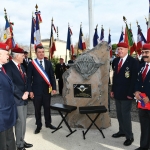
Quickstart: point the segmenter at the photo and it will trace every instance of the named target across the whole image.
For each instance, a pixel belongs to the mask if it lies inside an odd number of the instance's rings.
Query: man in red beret
[[[133,93],[138,70],[138,64],[137,60],[128,55],[128,45],[125,43],[120,43],[116,46],[118,46],[118,53],[119,57],[114,59],[114,68],[113,81],[112,90],[110,94],[111,97],[115,99],[117,115],[117,117],[119,124],[119,131],[111,136],[114,138],[125,137],[126,137],[126,139],[124,143],[125,146],[127,146],[131,145],[134,140],[132,130],[131,117],[130,110],[131,112],[132,101],[134,97]]]
[[[0,150],[16,150],[15,139],[14,140],[13,126],[15,125],[17,117],[17,110],[14,98],[13,91],[13,84],[11,80],[6,73],[2,65],[6,63],[9,57],[9,51],[8,53],[9,47],[9,46],[3,43],[0,43]]]
[[[11,79],[14,85],[14,96],[17,107],[18,114],[18,118],[15,127],[16,140],[17,150],[25,150],[25,148],[29,148],[33,146],[32,144],[27,143],[24,141],[26,129],[26,124],[27,110],[27,106],[28,100],[27,102],[29,92],[27,92],[27,78],[26,73],[24,67],[20,64],[23,62],[24,56],[24,51],[22,48],[16,47],[13,49],[12,50],[12,60],[5,64],[4,67],[8,75]]]
[[[140,147],[135,150],[148,150],[150,143],[150,44],[144,44],[142,50],[142,56],[144,61],[140,66],[138,76],[135,87],[135,96],[138,101],[139,114],[139,118],[141,127],[141,134],[140,143]],[[144,94],[145,96],[142,95]],[[143,106],[142,104],[143,102]]]

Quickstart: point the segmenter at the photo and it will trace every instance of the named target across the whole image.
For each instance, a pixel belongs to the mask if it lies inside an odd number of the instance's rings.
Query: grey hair
[[[12,52],[11,53],[12,58],[17,58],[15,57],[19,54]]]

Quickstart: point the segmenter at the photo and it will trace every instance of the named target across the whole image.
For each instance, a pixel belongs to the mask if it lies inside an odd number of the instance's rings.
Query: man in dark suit
[[[114,59],[114,70],[113,81],[112,90],[110,94],[111,96],[115,98],[116,105],[117,117],[119,124],[119,132],[116,133],[112,135],[113,138],[126,137],[126,139],[124,143],[125,146],[127,146],[131,145],[134,140],[133,137],[131,120],[131,116],[130,114],[132,103],[132,99],[135,97],[133,96],[135,83],[137,77],[138,65],[138,64],[137,60],[128,55],[128,45],[125,43],[120,43],[116,46],[118,46],[118,53],[119,57]]]
[[[0,150],[16,150],[15,139],[14,140],[13,126],[15,125],[17,118],[17,110],[14,98],[13,91],[13,84],[11,80],[6,73],[2,65],[6,63],[9,57],[9,51],[8,53],[9,47],[9,46],[3,43],[0,43]]]
[[[135,96],[138,101],[139,114],[139,118],[141,127],[141,134],[140,143],[140,147],[135,150],[148,150],[150,143],[150,44],[144,44],[142,50],[142,54],[144,62],[144,63],[140,65],[138,76],[135,87]],[[145,97],[143,97],[139,94],[144,93],[145,93]],[[144,104],[142,107],[141,102],[144,102]],[[141,100],[143,101],[140,101]]]
[[[69,65],[74,63],[76,59],[76,55],[73,55],[71,60],[68,61],[68,65],[67,68],[69,68]]]
[[[24,55],[25,57],[22,64],[26,71],[27,73],[27,68],[30,61],[33,61],[31,60],[33,59],[28,57],[28,52],[26,51],[24,51]]]
[[[20,64],[23,62],[24,56],[24,50],[18,47],[13,49],[12,50],[12,60],[8,62],[8,63],[4,65],[6,72],[11,79],[14,85],[14,96],[17,107],[18,114],[18,118],[15,127],[16,140],[17,150],[25,150],[25,148],[28,148],[34,146],[31,144],[27,143],[24,141],[26,129],[26,125],[27,109],[27,100],[29,92],[27,92],[27,80],[26,73],[22,65]]]
[[[37,127],[35,131],[35,134],[39,133],[42,127],[41,114],[41,110],[42,104],[44,109],[45,125],[46,127],[52,129],[57,129],[51,123],[50,105],[51,101],[51,90],[54,95],[56,92],[56,83],[52,66],[51,62],[48,60],[44,59],[44,48],[41,44],[36,47],[35,51],[37,58],[33,60],[29,63],[28,68],[27,77],[28,75],[28,91],[30,92],[30,96],[33,100],[35,110],[35,114],[36,122]]]
[[[59,94],[62,95],[63,83],[63,81],[62,76],[64,72],[65,72],[67,68],[64,62],[64,59],[62,58],[60,58],[60,63],[56,64],[55,75],[56,73],[56,79],[58,80],[59,90]]]

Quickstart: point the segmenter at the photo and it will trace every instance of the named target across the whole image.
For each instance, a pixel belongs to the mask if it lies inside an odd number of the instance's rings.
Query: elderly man
[[[113,138],[126,137],[126,139],[124,143],[125,146],[127,146],[131,145],[134,140],[132,130],[131,117],[130,113],[132,104],[132,99],[134,98],[133,94],[134,92],[134,88],[138,70],[138,63],[135,59],[128,55],[128,45],[125,43],[120,43],[116,46],[118,46],[118,53],[119,57],[114,59],[114,70],[113,81],[112,90],[110,94],[110,96],[115,98],[117,115],[118,120],[119,124],[119,132],[116,133],[112,135]]]
[[[27,109],[27,100],[29,92],[28,94],[27,90],[27,80],[26,73],[24,69],[21,64],[23,62],[24,56],[24,50],[18,47],[19,48],[14,48],[12,51],[12,60],[8,63],[4,65],[6,72],[11,79],[14,85],[14,95],[15,101],[17,105],[18,117],[15,127],[16,141],[17,149],[20,150],[25,150],[25,148],[28,148],[34,146],[31,144],[29,144],[24,141],[26,129],[26,125]]]
[[[30,93],[30,98],[34,99],[33,100],[35,110],[35,114],[36,122],[37,127],[35,131],[35,134],[38,134],[40,131],[42,127],[41,112],[41,108],[43,105],[44,110],[45,124],[46,128],[55,129],[57,129],[51,123],[50,102],[51,104],[51,91],[54,95],[56,92],[56,83],[52,66],[51,62],[48,60],[44,59],[44,48],[41,44],[36,47],[35,51],[37,58],[31,61],[28,66],[28,74],[27,72],[28,80],[28,90]]]
[[[8,45],[4,44],[5,43],[0,43],[0,150],[16,150],[15,139],[14,140],[13,126],[15,125],[17,117],[17,110],[14,98],[13,91],[13,84],[11,80],[6,73],[2,65],[6,63],[9,57],[9,51],[8,53],[9,48]]]
[[[135,87],[135,96],[138,101],[139,115],[140,122],[141,128],[141,134],[140,143],[140,147],[135,150],[148,150],[150,143],[150,44],[144,44],[142,50],[142,57],[144,61],[140,66],[138,76]]]

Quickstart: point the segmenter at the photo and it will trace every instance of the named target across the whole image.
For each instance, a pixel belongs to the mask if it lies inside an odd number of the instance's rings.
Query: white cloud
[[[73,31],[73,35],[72,39],[75,44],[78,40],[80,24],[82,21],[83,31],[84,35],[88,34],[89,30],[88,19],[88,0],[42,0],[44,1],[38,0],[28,0],[24,1],[18,0],[0,0],[1,5],[0,6],[0,27],[5,27],[4,10],[3,12],[5,6],[9,17],[12,22],[14,22],[14,35],[17,42],[20,43],[30,45],[31,20],[32,12],[35,11],[35,7],[36,3],[37,3],[41,12],[41,17],[42,15],[43,22],[40,26],[41,32],[41,37],[44,39],[50,37],[51,19],[54,18],[54,22],[55,26],[58,26],[59,30],[59,38],[66,41],[67,37],[67,33],[68,21]],[[101,25],[103,25],[105,32],[105,39],[107,41],[109,28],[111,29],[112,44],[118,42],[120,35],[122,27],[123,25],[125,28],[125,24],[123,21],[123,16],[126,16],[128,23],[131,23],[134,36],[136,42],[137,27],[136,20],[138,20],[144,34],[146,37],[146,31],[147,29],[144,18],[148,16],[149,4],[148,0],[128,0],[124,1],[116,0],[109,0],[105,1],[97,0],[93,0],[93,16],[94,20],[93,27],[93,32],[97,23],[98,25],[99,36],[100,35]],[[56,39],[56,34],[55,37]]]

